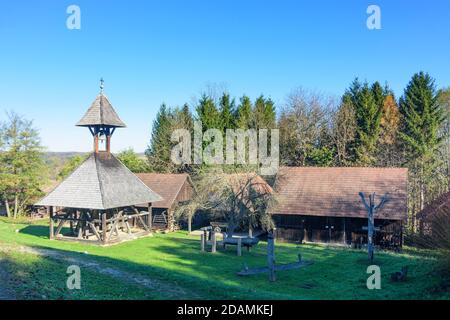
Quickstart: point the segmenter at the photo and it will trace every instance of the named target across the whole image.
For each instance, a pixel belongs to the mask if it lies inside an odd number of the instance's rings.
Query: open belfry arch
[[[161,196],[154,192],[146,185],[111,153],[111,138],[116,129],[127,127],[119,117],[103,92],[103,80],[101,80],[100,93],[82,118],[75,126],[88,127],[93,137],[93,151],[87,159],[68,177],[35,205],[48,207],[50,215],[50,239],[85,241],[101,244],[110,244],[132,239],[152,233],[152,202],[164,200]],[[148,203],[146,210],[138,209],[134,206]]]

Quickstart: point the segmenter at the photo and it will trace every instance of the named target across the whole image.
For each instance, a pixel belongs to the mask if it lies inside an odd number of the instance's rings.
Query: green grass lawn
[[[294,262],[299,252],[307,260],[315,261],[313,265],[295,270],[277,272],[277,282],[270,283],[266,274],[247,277],[240,277],[235,274],[246,264],[250,267],[264,266],[266,262],[266,244],[262,242],[250,252],[244,251],[242,257],[237,257],[234,246],[213,254],[200,251],[199,239],[180,232],[169,234],[160,234],[108,247],[48,240],[47,220],[30,223],[24,221],[14,222],[0,217],[0,246],[13,248],[8,250],[0,250],[0,266],[9,276],[8,286],[14,289],[18,298],[51,299],[218,299],[450,299],[450,294],[436,290],[441,280],[438,271],[438,264],[433,253],[409,249],[401,254],[377,252],[375,264],[380,266],[382,274],[382,290],[367,290],[366,283],[367,254],[363,251],[317,245],[301,245],[276,243],[276,263]],[[152,281],[151,288],[143,286],[138,282],[120,281],[112,275],[81,267],[82,279],[81,290],[68,290],[66,286],[68,262],[21,252],[13,249],[20,245],[37,248],[53,249],[60,254],[98,264],[106,270],[112,269],[124,271],[129,275],[146,278]],[[409,265],[408,281],[401,283],[391,283],[389,274]]]

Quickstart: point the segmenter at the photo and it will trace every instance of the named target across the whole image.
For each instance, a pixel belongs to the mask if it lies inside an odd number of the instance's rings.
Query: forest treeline
[[[450,88],[437,90],[434,79],[428,73],[420,72],[412,76],[401,97],[396,97],[388,84],[362,82],[356,78],[341,97],[337,98],[302,89],[295,90],[286,98],[286,103],[277,110],[273,101],[269,98],[261,96],[254,100],[244,95],[238,99],[234,98],[227,92],[219,94],[204,94],[194,106],[170,107],[162,105],[153,124],[150,142],[146,151],[148,170],[159,172],[195,172],[196,168],[186,165],[174,165],[170,159],[171,148],[177,143],[171,141],[171,135],[174,129],[184,128],[193,131],[193,121],[198,120],[202,122],[203,130],[214,129],[222,130],[224,135],[226,129],[267,129],[278,128],[280,132],[280,164],[287,166],[313,166],[330,167],[334,166],[405,167],[409,169],[409,195],[410,229],[416,229],[415,215],[429,202],[448,190],[450,185]]]
[[[433,78],[428,73],[420,72],[412,76],[401,97],[396,97],[388,84],[368,83],[355,79],[343,94],[338,98],[303,89],[294,90],[283,105],[278,106],[269,98],[262,95],[254,99],[247,96],[236,98],[227,92],[216,92],[202,95],[193,105],[185,104],[178,107],[172,107],[162,104],[154,121],[145,160],[130,149],[122,151],[117,157],[134,172],[187,172],[194,175],[203,167],[191,165],[176,165],[170,160],[172,147],[178,143],[170,141],[174,129],[187,129],[193,132],[194,120],[202,121],[202,130],[219,129],[225,134],[225,129],[280,129],[280,164],[286,166],[316,166],[327,167],[338,166],[407,167],[409,171],[409,229],[414,230],[416,225],[415,216],[427,203],[449,190],[450,180],[450,88],[437,89]],[[27,204],[42,193],[49,172],[60,180],[65,177],[84,160],[83,156],[75,156],[56,174],[44,157],[38,132],[30,122],[11,112],[0,124],[0,197],[9,215],[15,216],[26,209]],[[248,170],[248,167],[235,165],[235,170]]]

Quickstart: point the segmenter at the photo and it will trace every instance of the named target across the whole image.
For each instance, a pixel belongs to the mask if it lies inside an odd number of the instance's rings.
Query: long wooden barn
[[[100,92],[82,119],[75,125],[88,128],[93,138],[93,152],[74,172],[51,191],[35,205],[48,207],[50,212],[50,238],[81,241],[87,241],[91,243],[107,244],[135,238],[152,232],[151,203],[164,199],[146,185],[110,152],[111,138],[116,129],[126,127],[119,117],[103,92],[103,83]],[[146,203],[146,208],[138,210],[137,205]]]
[[[175,227],[175,221],[174,212],[177,206],[191,200],[195,192],[193,184],[188,174],[172,174],[150,173],[138,173],[137,176],[145,185],[163,197],[164,200],[153,202],[152,207],[153,227],[162,230],[166,230],[173,231]],[[136,206],[145,209],[146,205],[145,203]]]
[[[276,237],[281,240],[300,242],[340,243],[350,245],[360,245],[367,242],[367,236],[368,214],[358,194],[362,192],[367,194],[376,193],[379,201],[383,195],[388,194],[389,200],[382,210],[375,215],[376,243],[380,245],[391,246],[402,246],[402,227],[407,218],[407,169],[399,168],[331,168],[301,167],[281,167],[277,176],[274,187],[277,194],[276,205],[270,210],[277,228]]]

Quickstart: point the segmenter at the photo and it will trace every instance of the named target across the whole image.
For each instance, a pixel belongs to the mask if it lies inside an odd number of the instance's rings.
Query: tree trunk
[[[14,200],[14,219],[18,218],[17,217],[18,211],[18,205],[19,207],[18,200],[18,195],[16,192]]]
[[[191,233],[192,231],[192,215],[189,215],[188,218],[188,233]]]
[[[9,218],[11,217],[11,213],[8,200],[5,196],[5,206],[8,219]]]

